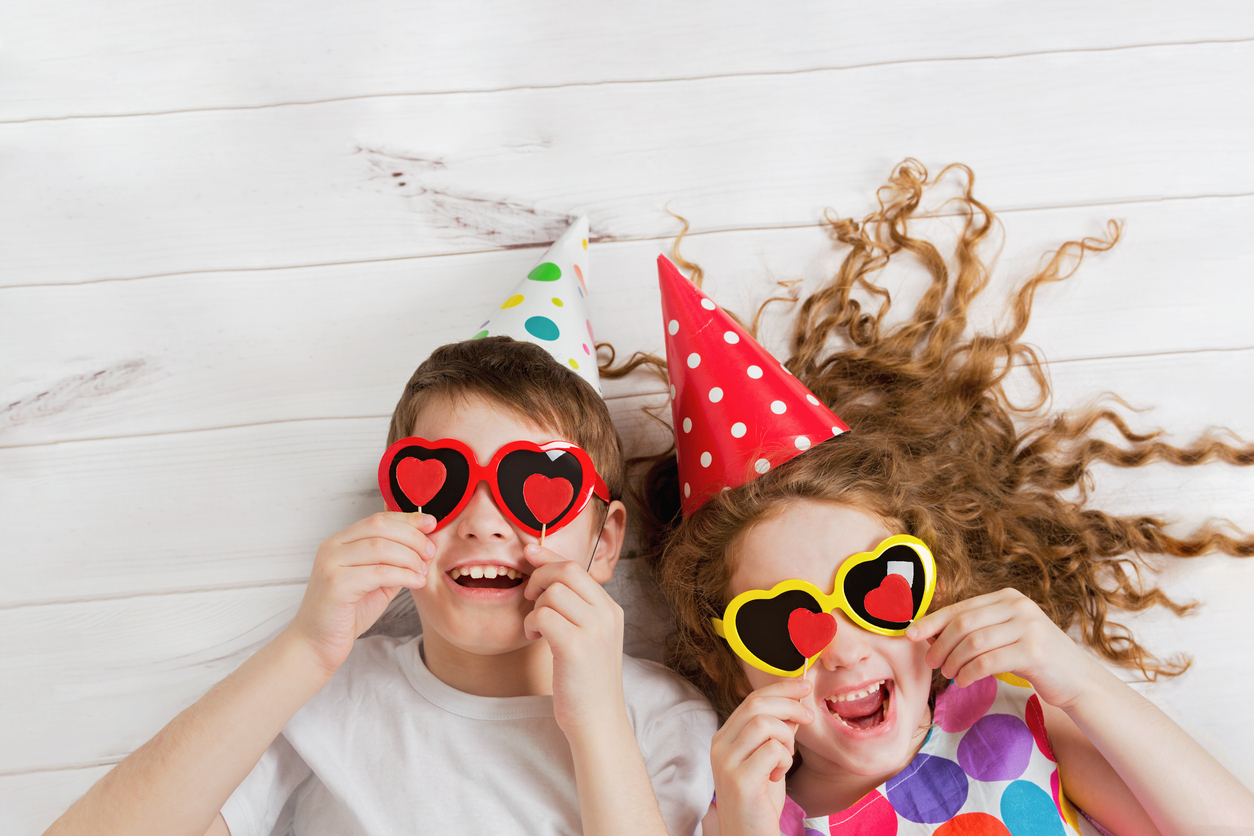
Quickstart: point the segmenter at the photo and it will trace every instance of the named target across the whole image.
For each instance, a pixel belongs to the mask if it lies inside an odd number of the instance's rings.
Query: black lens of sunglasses
[[[815,613],[821,612],[822,608],[812,595],[802,590],[789,590],[773,598],[749,600],[738,609],[735,619],[737,633],[747,649],[758,659],[780,670],[793,671],[803,667],[806,660],[793,644],[788,628],[789,616],[800,607]]]
[[[434,516],[439,522],[455,510],[465,493],[469,477],[469,463],[459,451],[447,448],[432,449],[416,446],[402,448],[394,457],[389,468],[389,477],[393,497],[402,511],[412,513],[420,509],[402,490],[397,477],[398,466],[406,459],[417,459],[421,461],[438,460],[445,468],[444,482],[434,496],[421,506],[422,512]]]
[[[508,508],[523,525],[538,533],[543,525],[549,525],[565,516],[573,506],[583,484],[583,470],[579,459],[571,453],[561,450],[542,451],[516,450],[503,457],[497,469],[497,484],[502,499]],[[569,501],[555,501],[553,497],[565,497],[568,486],[550,484],[544,480],[562,480],[569,485]],[[545,478],[528,487],[527,479],[537,474]]]
[[[851,569],[844,581],[844,595],[851,608],[861,617],[871,624],[884,629],[904,629],[919,611],[926,586],[923,562],[916,551],[909,546],[898,544],[884,551],[877,559],[860,564]],[[883,616],[905,615],[904,605],[907,601],[898,597],[899,586],[895,590],[892,584],[885,584],[891,569],[903,569],[911,576],[906,579],[909,585],[908,607],[909,613],[904,620],[894,620]],[[890,567],[889,563],[908,563],[909,567]]]

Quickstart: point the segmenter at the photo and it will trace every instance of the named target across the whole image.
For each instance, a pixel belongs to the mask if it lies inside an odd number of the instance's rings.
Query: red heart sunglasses
[[[428,440],[409,436],[391,445],[380,461],[377,480],[389,510],[408,512],[422,511],[437,518],[437,530],[462,511],[480,482],[487,482],[499,509],[516,526],[536,536],[553,533],[573,521],[595,495],[607,503],[611,500],[606,484],[596,471],[588,453],[570,442],[554,441],[543,444],[520,440],[509,443],[497,450],[488,466],[480,465],[469,447],[457,439]]]

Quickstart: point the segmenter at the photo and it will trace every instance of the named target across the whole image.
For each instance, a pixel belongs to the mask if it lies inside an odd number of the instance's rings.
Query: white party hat
[[[508,336],[518,340],[536,343],[550,352],[560,364],[573,370],[601,394],[594,337],[589,314],[586,278],[588,258],[588,218],[582,215],[549,248],[539,262],[482,325],[472,339],[490,336]]]

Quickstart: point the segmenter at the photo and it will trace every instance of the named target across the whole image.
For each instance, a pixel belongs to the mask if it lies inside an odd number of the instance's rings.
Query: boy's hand
[[[1015,589],[1008,588],[960,602],[929,614],[907,628],[906,637],[913,641],[931,640],[926,657],[927,663],[963,687],[990,675],[1012,673],[1028,680],[1046,703],[1065,710],[1074,705],[1088,683],[1091,661],[1064,632],[1045,615],[1037,604]]]
[[[553,692],[555,717],[560,728],[569,736],[626,717],[622,685],[623,612],[620,606],[582,566],[536,544],[527,544],[523,555],[536,569],[530,576],[523,594],[536,605],[523,621],[527,639],[546,638],[553,656]]]
[[[811,723],[814,718],[813,711],[800,701],[812,691],[812,684],[807,680],[799,678],[775,682],[751,693],[737,708],[713,737],[711,752],[721,836],[729,834],[777,834],[784,805],[785,785],[783,778],[792,765],[795,752],[795,730],[798,725]]]
[[[345,661],[355,639],[373,624],[402,588],[420,588],[425,585],[430,561],[435,554],[435,545],[425,536],[434,528],[435,518],[429,515],[382,512],[354,524],[323,542],[318,550],[308,586],[297,613],[287,631],[312,649],[316,662],[328,677]]]

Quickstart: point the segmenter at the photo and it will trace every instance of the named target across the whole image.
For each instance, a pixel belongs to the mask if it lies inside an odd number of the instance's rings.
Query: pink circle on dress
[[[1051,761],[1056,762],[1056,757],[1049,742],[1040,701],[1038,694],[1033,694],[1027,702],[1025,709],[1025,721],[1040,752]]]
[[[829,832],[852,836],[896,836],[898,829],[898,817],[889,801],[877,791],[872,791],[846,810],[828,816]]]
[[[964,732],[986,713],[993,703],[997,692],[997,680],[990,676],[975,682],[965,688],[952,684],[937,696],[934,719],[946,733]]]

